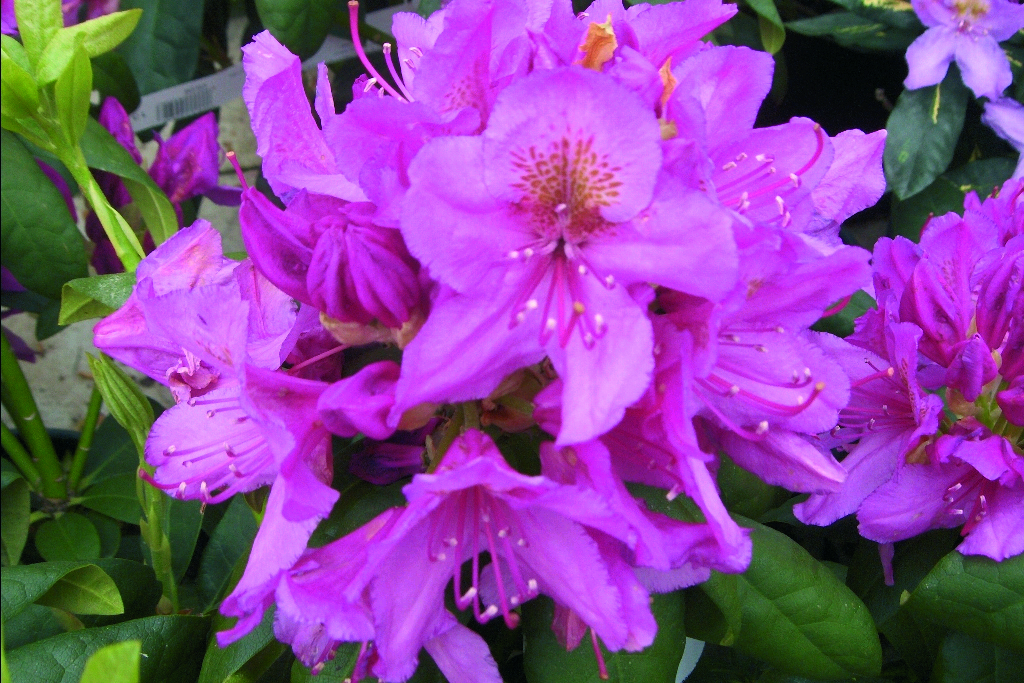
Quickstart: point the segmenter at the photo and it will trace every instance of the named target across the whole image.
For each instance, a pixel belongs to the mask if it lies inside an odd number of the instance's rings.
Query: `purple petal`
[[[487,644],[479,635],[452,619],[451,628],[439,634],[423,645],[449,683],[502,683],[502,678],[494,661]]]
[[[960,69],[964,84],[968,86],[977,97],[987,97],[991,99],[998,99],[1013,80],[1008,58],[996,40],[990,36],[975,36],[958,36],[955,45],[955,58]]]
[[[367,366],[354,375],[333,384],[319,397],[317,408],[321,419],[328,430],[343,437],[351,437],[360,432],[373,439],[382,440],[388,438],[395,431],[385,423],[389,412],[395,401],[395,388],[400,372],[399,366],[391,361],[382,361]]]
[[[942,81],[954,56],[956,33],[943,25],[929,29],[915,40],[907,49],[906,55],[909,71],[903,85],[910,90],[938,84]]]

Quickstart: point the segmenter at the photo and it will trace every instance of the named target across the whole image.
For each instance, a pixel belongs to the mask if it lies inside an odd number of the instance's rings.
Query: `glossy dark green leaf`
[[[754,548],[752,561],[747,571],[735,577],[742,617],[742,623],[733,645],[738,649],[772,664],[781,671],[812,678],[845,678],[857,675],[877,675],[881,666],[881,647],[871,615],[861,600],[824,565],[816,560],[799,545],[782,533],[748,520],[742,520],[742,525],[750,527]]]
[[[253,514],[242,497],[234,497],[230,503],[223,517],[213,531],[202,557],[197,582],[201,601],[210,608],[221,598],[229,583],[232,571],[239,559],[247,554],[258,528]]]
[[[333,23],[338,4],[333,0],[254,0],[261,21],[274,37],[285,45],[289,50],[303,58],[311,56],[319,48]]]
[[[81,141],[81,147],[89,167],[116,174],[124,181],[125,186],[142,215],[146,225],[156,244],[160,244],[176,232],[179,226],[176,214],[168,199],[145,170],[136,164],[130,153],[116,141],[111,134],[96,121],[90,118]]]
[[[328,517],[322,521],[312,535],[309,544],[312,548],[321,546],[339,538],[368,522],[388,508],[404,505],[406,501],[401,489],[405,482],[398,482],[385,487],[379,487],[359,480],[344,491]]]
[[[358,658],[361,643],[341,643],[333,659],[325,663],[324,667],[318,674],[314,675],[299,660],[295,661],[291,668],[290,683],[344,683],[351,680],[351,676]],[[372,677],[364,679],[365,683],[376,683],[377,679]]]
[[[46,46],[39,58],[36,67],[36,79],[42,86],[58,79],[72,60],[77,45],[81,45],[88,57],[94,57],[110,51],[126,39],[132,32],[140,18],[140,12],[129,10],[105,15],[61,29],[57,32]]]
[[[904,51],[915,40],[917,33],[893,27],[881,22],[850,12],[834,12],[810,18],[787,22],[786,28],[802,35],[832,38],[836,43],[849,48],[878,51]]]
[[[135,273],[116,273],[77,279],[66,282],[62,291],[59,323],[65,325],[84,320],[106,316],[121,307],[131,293],[135,283]]]
[[[124,610],[116,584],[98,565],[81,562],[45,562],[36,564],[5,568],[0,575],[3,621],[9,620],[32,603],[63,609],[80,614],[119,614]]]
[[[57,79],[54,88],[54,98],[59,120],[69,143],[76,144],[83,134],[89,114],[93,75],[91,63],[83,45],[79,43],[74,49],[71,61]]]
[[[275,643],[273,628],[273,609],[268,609],[260,624],[241,639],[224,648],[220,648],[215,639],[211,639],[204,657],[198,683],[224,683],[248,662],[254,658],[269,645]],[[229,626],[229,621],[223,624],[215,624],[215,627],[225,628]]]
[[[59,610],[35,604],[29,604],[17,614],[4,622],[3,629],[5,646],[8,651],[65,632],[65,625],[57,616]]]
[[[33,681],[46,681],[50,683],[78,683],[88,658],[103,646],[127,640],[139,640],[141,644],[140,681],[144,683],[195,683],[209,628],[209,618],[193,616],[175,615],[150,617],[99,628],[93,628],[62,634],[21,647],[8,654],[8,663],[14,680]]]
[[[939,85],[904,91],[899,97],[887,123],[888,134],[883,158],[886,180],[898,199],[905,199],[928,187],[950,164],[964,122],[965,112],[970,93],[961,81],[958,70],[952,65],[946,77]]]
[[[996,186],[1004,182],[1013,172],[1015,163],[1007,158],[992,158],[969,163],[942,175],[922,191],[902,201],[894,201],[891,216],[892,234],[901,235],[917,242],[930,216],[940,216],[952,211],[962,215],[964,210],[964,200],[966,193],[974,191],[982,198],[987,197]]]
[[[83,489],[96,483],[120,474],[136,474],[139,464],[139,457],[130,434],[113,418],[103,418],[94,434],[92,445],[88,454],[82,482]]]
[[[868,19],[873,19],[894,27],[917,33],[921,32],[924,27],[918,19],[909,0],[831,0],[832,2]]]
[[[139,502],[137,491],[137,477],[135,473],[118,474],[93,485],[82,493],[81,504],[85,507],[126,523],[137,525],[142,516],[142,509]]]
[[[852,295],[842,310],[833,315],[822,318],[811,328],[817,331],[827,332],[842,337],[848,336],[854,332],[854,321],[870,309],[875,307],[876,303],[872,297],[861,289]]]
[[[727,456],[723,455],[717,476],[717,481],[723,502],[729,511],[754,519],[783,502],[790,495],[784,489],[767,484],[756,475],[738,466]]]
[[[87,509],[80,511],[93,525],[96,529],[100,538],[101,549],[100,554],[101,558],[111,558],[115,556],[121,544],[121,525],[116,521],[108,516]]]
[[[171,549],[171,558],[176,580],[180,582],[191,561],[202,523],[202,502],[198,500],[181,500],[169,497],[163,520],[164,532],[168,537]]]
[[[26,289],[59,301],[61,288],[67,280],[87,276],[87,263],[84,240],[71,216],[59,191],[40,169],[33,157],[13,133],[2,130],[2,173],[0,179],[2,186],[2,246],[0,260]]]
[[[46,521],[39,526],[34,537],[35,545],[41,556],[48,561],[90,560],[100,557],[100,538],[96,529],[88,519],[77,513],[69,512],[56,519]]]
[[[135,30],[119,49],[135,76],[140,93],[144,95],[188,81],[194,76],[199,56],[203,14],[201,2],[181,2],[177,0],[121,0],[121,8],[138,8],[143,10],[142,18]]]
[[[989,643],[976,640],[962,633],[952,632],[944,640],[931,683],[1015,683],[1024,680],[1024,659],[1019,651],[1014,652]]]
[[[19,477],[4,486],[0,498],[0,539],[2,543],[4,566],[14,565],[18,564],[28,536],[30,509],[30,490],[27,482],[23,478]]]
[[[920,616],[965,633],[977,639],[1006,648],[1024,651],[1024,554],[998,562],[983,556],[965,556],[952,551],[920,583],[907,601],[907,607]]]
[[[439,9],[441,4],[440,0],[421,0],[417,8],[417,12],[423,17],[428,19],[431,14]]]
[[[118,52],[109,52],[92,59],[93,75],[93,86],[99,93],[102,100],[108,97],[115,97],[129,113],[138,107],[140,100],[140,95],[137,84],[129,66],[123,56]]]
[[[141,643],[138,639],[110,644],[101,648],[91,655],[85,665],[80,683],[138,683],[141,648]]]
[[[577,683],[600,683],[599,667],[587,635],[577,648],[569,652],[559,643],[551,627],[555,604],[548,598],[541,596],[525,603],[522,610],[522,625],[525,644],[524,667],[528,683],[562,683],[566,681]],[[672,681],[685,647],[684,604],[682,595],[678,593],[652,595],[651,607],[658,624],[658,632],[653,644],[641,652],[609,652],[601,648],[611,683],[645,683],[653,681]]]

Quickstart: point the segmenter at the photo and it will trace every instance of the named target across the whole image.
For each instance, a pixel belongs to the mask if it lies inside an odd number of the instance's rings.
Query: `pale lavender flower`
[[[928,30],[910,45],[906,54],[909,72],[904,84],[909,90],[937,84],[944,78],[950,63],[955,60],[960,69],[964,83],[979,97],[999,98],[1012,79],[1009,61],[999,44],[1024,27],[1024,7],[1013,0],[911,0],[915,11]]]
[[[1001,98],[986,103],[982,121],[995,131],[997,135],[1011,144],[1017,151],[1019,156],[1017,165],[1011,177],[1015,179],[1024,178],[1024,105],[1010,98]]]

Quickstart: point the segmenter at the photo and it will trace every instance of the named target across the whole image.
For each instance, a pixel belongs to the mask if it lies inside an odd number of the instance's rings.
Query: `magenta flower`
[[[337,640],[364,640],[372,636],[377,659],[372,672],[386,681],[403,681],[413,673],[420,648],[450,628],[451,617],[444,606],[444,587],[453,580],[456,607],[470,610],[481,623],[502,615],[509,627],[518,623],[517,606],[543,592],[579,615],[610,649],[641,649],[652,641],[655,629],[646,600],[634,601],[630,593],[647,594],[625,564],[609,564],[589,531],[602,531],[612,540],[625,526],[595,491],[558,483],[542,476],[530,477],[511,470],[487,435],[472,429],[456,439],[433,474],[416,475],[404,490],[409,506],[388,511],[362,529],[305,555],[278,590],[278,608],[323,624],[329,636]],[[481,677],[494,666],[485,659],[471,664]],[[640,624],[626,613],[626,603],[639,607]],[[461,567],[470,564],[468,588],[463,581]],[[489,552],[491,563],[482,566],[480,552]],[[477,680],[465,672],[460,680]]]
[[[913,8],[922,22],[929,28],[908,48],[906,56],[909,72],[904,84],[909,90],[937,84],[942,81],[951,62],[955,59],[965,83],[977,97],[999,98],[1012,79],[1009,61],[998,43],[1008,39],[1024,26],[1024,7],[1012,0],[912,0]]]
[[[422,148],[410,168],[411,187],[405,201],[401,230],[411,251],[451,291],[439,296],[423,329],[406,351],[396,407],[405,408],[424,401],[454,401],[487,396],[507,373],[550,356],[570,395],[591,397],[588,402],[565,402],[560,442],[582,442],[610,428],[647,386],[651,364],[652,335],[641,298],[651,282],[714,298],[731,288],[736,263],[727,218],[699,193],[673,187],[659,193],[660,135],[655,115],[630,92],[605,77],[577,68],[561,68],[523,77],[501,93],[482,136],[435,139]]]
[[[889,543],[907,538],[934,528],[962,527],[963,542],[957,547],[961,553],[985,555],[999,561],[1024,552],[1024,480],[1024,459],[1008,440],[991,432],[975,420],[968,418],[958,422],[951,432],[936,439],[927,462],[907,465],[865,500],[857,514],[862,535],[873,540]]]

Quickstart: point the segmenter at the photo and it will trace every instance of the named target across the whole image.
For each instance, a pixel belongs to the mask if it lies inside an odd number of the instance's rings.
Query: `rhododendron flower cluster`
[[[315,671],[345,642],[361,643],[354,675],[402,682],[412,675],[424,647],[450,681],[500,681],[486,644],[465,621],[519,623],[520,605],[543,593],[555,602],[554,631],[571,650],[589,633],[601,668],[600,649],[638,651],[651,644],[657,630],[649,595],[703,582],[714,571],[742,573],[752,558],[749,533],[728,514],[715,481],[722,454],[767,482],[811,495],[800,514],[824,522],[859,510],[865,535],[887,543],[954,518],[907,524],[872,512],[907,486],[924,498],[941,478],[942,515],[956,507],[987,554],[1003,557],[1022,551],[1006,520],[1022,494],[1019,449],[1004,438],[1020,416],[1020,305],[1021,255],[1016,186],[958,218],[934,219],[919,250],[890,240],[874,258],[879,306],[850,342],[808,330],[834,303],[871,284],[870,253],[841,243],[838,225],[882,195],[882,132],[845,131],[833,137],[807,118],[756,130],[753,122],[772,81],[772,58],[744,47],[715,47],[701,38],[736,13],[735,5],[703,0],[624,9],[619,0],[599,0],[577,17],[568,1],[455,0],[429,17],[395,14],[385,76],[362,55],[368,73],[352,85],[354,101],[338,113],[325,66],[320,65],[312,114],[303,91],[300,61],[265,31],[245,47],[245,95],[266,177],[280,204],[247,187],[240,213],[248,260],[225,259],[216,232],[201,222],[178,233],[141,262],[132,298],[96,328],[97,346],[171,388],[178,403],[156,421],[146,447],[152,482],[176,496],[211,502],[270,485],[262,523],[244,574],[220,611],[239,620],[218,638],[225,646],[252,630],[275,603],[274,633]],[[404,480],[404,505],[388,507],[347,534],[310,537],[338,500],[331,436],[351,439],[349,472],[380,485]],[[649,509],[632,486],[652,486],[693,501],[698,514],[686,521]],[[535,436],[532,458],[514,457],[507,447],[510,432]],[[939,386],[964,419],[945,425]],[[839,444],[851,450],[842,463],[828,449]],[[355,33],[357,2],[348,3]]]

